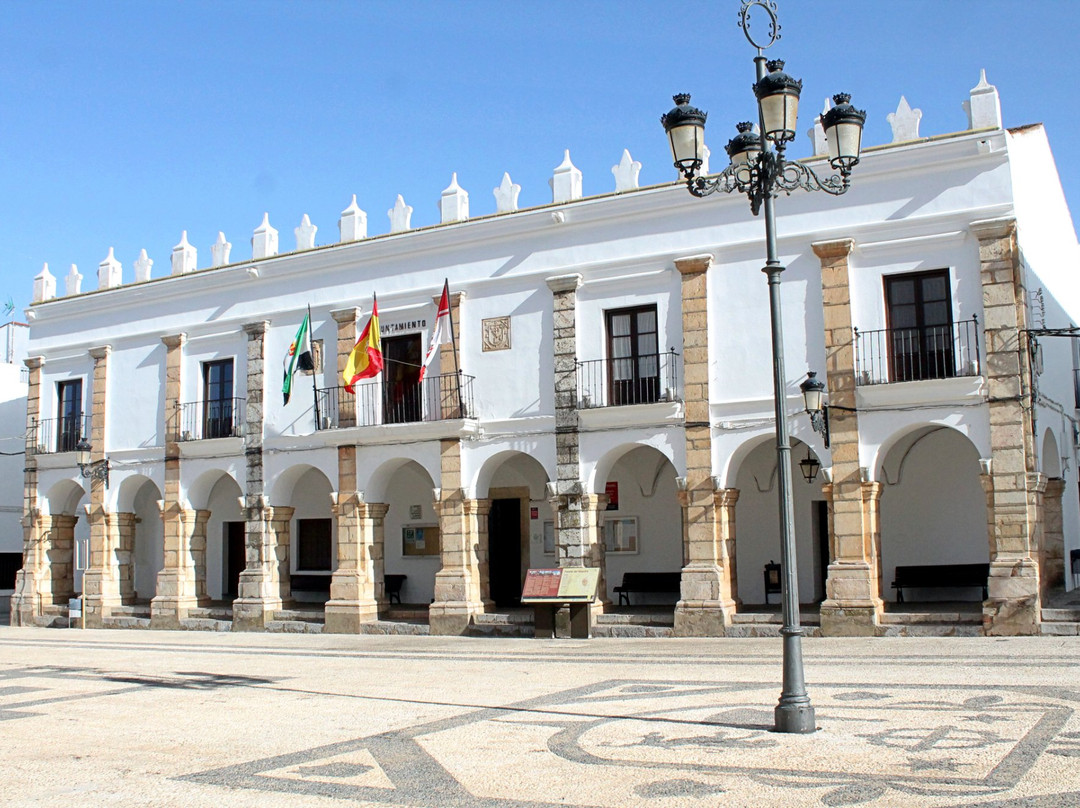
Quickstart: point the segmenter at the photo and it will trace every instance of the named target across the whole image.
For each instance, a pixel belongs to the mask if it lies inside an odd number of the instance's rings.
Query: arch
[[[416,459],[405,457],[397,457],[385,461],[375,469],[369,477],[364,489],[365,500],[369,502],[387,502],[391,479],[402,469],[408,467],[415,467],[423,472],[432,482],[432,488],[436,487],[433,475]]]
[[[740,459],[733,481],[739,493],[736,505],[736,547],[735,560],[738,595],[743,604],[777,604],[778,597],[766,598],[763,572],[767,563],[781,561],[781,538],[778,518],[778,463],[773,436],[766,435],[746,441],[740,448]],[[792,485],[792,512],[794,523],[800,600],[804,603],[824,600],[829,558],[828,541],[827,502],[822,488],[824,477],[819,470],[813,482],[806,482],[799,464],[808,456],[822,462],[813,446],[797,439],[792,439],[790,470]]]
[[[334,491],[333,485],[321,468],[306,463],[300,463],[288,467],[276,476],[273,482],[273,493],[272,500],[275,505],[290,505],[302,483],[309,474],[313,472],[325,481],[330,491]]]
[[[410,529],[439,526],[439,517],[435,509],[433,493],[434,483],[427,469],[417,461],[406,459],[402,461],[387,461],[377,471],[380,477],[377,487],[367,489],[374,494],[365,497],[368,502],[383,502],[389,506],[384,521],[384,574],[405,575],[406,579],[401,592],[402,601],[428,604],[434,596],[435,576],[443,564],[439,546],[425,542],[422,547],[418,540],[406,546],[404,536],[405,529]]]
[[[1062,473],[1061,457],[1057,440],[1055,434],[1051,428],[1047,428],[1044,433],[1040,459],[1041,472],[1048,478],[1062,478]]]
[[[550,478],[547,471],[539,461],[531,455],[517,450],[506,450],[496,453],[487,459],[477,473],[474,485],[477,499],[487,498],[493,480],[510,469],[514,470],[529,483],[533,498],[541,498],[545,496],[544,492],[533,490],[532,483],[539,479],[546,483]]]
[[[738,487],[738,476],[748,456],[755,451],[763,444],[767,443],[771,445],[775,454],[775,432],[765,432],[753,436],[740,443],[727,459],[720,470],[721,483],[723,487],[731,488]]]
[[[228,471],[218,468],[204,470],[187,488],[187,496],[189,504],[193,508],[203,510],[208,509],[208,503],[214,489],[222,477],[226,477],[234,482],[242,490],[239,484]]]
[[[874,471],[874,479],[889,484],[894,484],[902,472],[903,461],[917,445],[932,435],[946,430],[962,437],[979,458],[979,449],[965,431],[951,425],[934,422],[923,422],[909,425],[892,434],[885,440],[881,442],[875,451],[870,466]]]
[[[206,572],[205,591],[208,598],[213,601],[229,600],[236,594],[240,571],[245,564],[244,553],[245,534],[244,514],[240,504],[243,497],[242,489],[230,474],[209,472],[204,482],[213,482],[199,503],[200,510],[208,511],[205,527],[206,539]]]
[[[53,515],[77,515],[77,509],[82,499],[88,495],[83,486],[72,480],[66,479],[59,481],[49,488],[42,503],[44,512]]]
[[[124,478],[120,485],[116,498],[116,511],[124,513],[134,512],[135,500],[145,483],[150,483],[158,493],[157,499],[161,499],[160,490],[153,478],[140,474],[134,474]]]
[[[163,496],[154,481],[141,475],[135,475],[126,489],[122,487],[120,500],[127,503],[122,512],[134,515],[134,521],[129,535],[126,530],[121,530],[118,562],[122,596],[126,602],[131,598],[147,601],[156,595],[157,575],[164,565],[164,533],[159,504]]]
[[[631,452],[641,449],[649,449],[661,455],[674,467],[675,462],[668,446],[657,446],[650,443],[640,442],[625,442],[617,445],[605,452],[594,466],[588,480],[587,490],[597,494],[604,493],[604,488],[614,466],[625,456]]]

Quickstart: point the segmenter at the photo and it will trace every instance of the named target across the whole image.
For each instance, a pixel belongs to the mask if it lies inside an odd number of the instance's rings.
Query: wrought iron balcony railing
[[[857,385],[871,385],[898,382],[938,379],[979,375],[981,371],[979,328],[977,317],[941,325],[910,328],[885,329],[861,332],[855,328],[856,380]]]
[[[632,357],[590,360],[577,363],[578,379],[579,408],[583,409],[653,403],[678,400],[681,396],[679,385],[679,356],[674,350],[665,353],[640,355]]]
[[[171,426],[176,440],[185,441],[243,436],[242,426],[244,421],[245,399],[235,397],[223,399],[182,403],[178,405],[175,424]]]
[[[316,389],[316,428],[320,430],[348,427],[439,421],[471,417],[473,410],[473,376],[450,373],[426,378],[421,382],[394,382],[381,379],[355,384],[355,393],[350,393],[342,386]]]
[[[76,444],[84,437],[90,437],[90,415],[72,416],[40,420],[32,425],[31,445],[35,454],[48,454],[62,452],[72,452],[76,450]]]

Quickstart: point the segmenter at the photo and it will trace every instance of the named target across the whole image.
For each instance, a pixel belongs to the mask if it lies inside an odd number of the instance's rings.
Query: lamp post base
[[[774,732],[807,734],[817,731],[814,708],[808,703],[803,704],[779,704],[774,711]]]

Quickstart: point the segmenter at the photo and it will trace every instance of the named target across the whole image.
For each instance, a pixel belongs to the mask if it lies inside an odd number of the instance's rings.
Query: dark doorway
[[[245,522],[241,521],[223,522],[223,537],[226,555],[225,572],[225,598],[233,601],[238,595],[238,587],[240,575],[246,566],[245,527]]]
[[[657,319],[656,305],[610,311],[606,313],[608,341],[610,404],[615,406],[655,402],[659,400],[660,388]]]
[[[384,423],[410,423],[422,420],[422,401],[419,374],[423,358],[420,334],[382,339],[384,358],[383,417]]]
[[[523,583],[521,573],[521,504],[519,499],[494,499],[492,504],[488,520],[488,559],[490,596],[498,607],[520,606],[520,596]]]
[[[82,413],[82,383],[81,379],[58,382],[58,427],[56,452],[63,452],[74,451],[82,436],[83,422]]]
[[[904,381],[947,378],[955,376],[954,346],[951,302],[948,271],[936,271],[889,276],[885,277],[885,288],[890,345],[890,378],[894,381]]]
[[[204,399],[203,438],[210,439],[234,436],[233,360],[230,358],[203,363],[204,387]]]
[[[830,559],[828,513],[828,503],[824,501],[812,501],[818,558],[816,563],[817,571],[815,586],[816,602],[823,602],[827,596],[826,584]]]

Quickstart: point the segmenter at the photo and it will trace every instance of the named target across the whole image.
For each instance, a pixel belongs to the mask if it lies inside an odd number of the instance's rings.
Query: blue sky
[[[373,235],[389,231],[387,213],[399,193],[414,207],[413,227],[437,223],[439,196],[456,170],[474,216],[495,212],[493,190],[506,170],[521,187],[521,207],[551,202],[548,180],[567,148],[584,175],[585,195],[612,191],[612,167],[626,147],[642,164],[642,185],[666,181],[674,176],[659,116],[671,107],[671,94],[685,90],[710,114],[708,140],[716,154],[734,131],[734,123],[753,116],[753,51],[736,25],[739,0],[693,2],[628,0],[319,2],[239,1],[66,2],[6,0],[0,10],[0,302],[10,297],[21,314],[44,261],[62,285],[70,264],[78,263],[85,289],[97,288],[97,266],[113,246],[129,283],[141,247],[155,260],[154,277],[168,274],[171,250],[186,229],[204,267],[219,229],[233,244],[232,260],[250,257],[250,237],[266,210],[286,252],[295,244],[293,229],[306,212],[319,228],[316,244],[337,242],[337,218],[355,192]],[[864,145],[889,142],[887,118],[903,95],[923,113],[921,135],[936,135],[966,128],[962,106],[982,67],[999,90],[1006,127],[1044,121],[1072,209],[1080,212],[1080,175],[1074,155],[1080,123],[1077,52],[1080,5],[1072,0],[778,0],[783,38],[768,52],[804,82],[802,132],[830,94],[846,90],[869,115]],[[801,135],[790,156],[809,155],[809,141]]]

